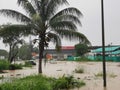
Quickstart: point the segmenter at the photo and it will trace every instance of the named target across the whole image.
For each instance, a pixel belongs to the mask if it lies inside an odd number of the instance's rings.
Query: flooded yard
[[[120,90],[120,63],[116,62],[108,62],[106,63],[107,69],[107,88],[105,89],[103,87],[102,69],[102,62],[80,62],[64,61],[57,61],[55,62],[47,63],[45,67],[43,63],[43,74],[48,76],[55,77],[59,77],[65,75],[72,75],[77,79],[83,80],[86,84],[85,86],[79,89],[77,88],[73,90],[119,90]],[[21,70],[15,70],[5,71],[8,73],[4,73],[0,74],[0,76],[2,76],[8,80],[9,80],[9,78],[15,77],[17,78],[24,77],[28,75],[31,75],[38,74],[38,65],[35,66],[31,68],[25,68]],[[82,73],[76,73],[75,71],[78,67],[83,69],[85,71]],[[2,83],[2,80],[1,81]]]

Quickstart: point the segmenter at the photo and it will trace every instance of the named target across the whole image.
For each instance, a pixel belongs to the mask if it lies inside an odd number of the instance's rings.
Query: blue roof
[[[116,54],[114,55],[119,54],[120,54],[120,50],[118,50],[111,53],[112,54]]]
[[[110,52],[120,48],[120,46],[112,46],[108,47],[105,47],[105,52]],[[97,52],[95,53],[99,52],[102,52],[102,48],[99,48],[92,51],[93,52]]]

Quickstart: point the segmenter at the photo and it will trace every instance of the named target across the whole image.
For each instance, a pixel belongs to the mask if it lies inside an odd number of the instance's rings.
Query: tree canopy
[[[68,5],[70,4],[66,1],[68,0],[17,0],[17,2],[19,6],[23,7],[23,8],[27,14],[26,15],[18,11],[7,9],[2,9],[0,10],[0,14],[1,14],[8,17],[12,18],[23,24],[18,25],[16,28],[21,29],[21,32],[22,30],[24,34],[32,34],[39,37],[35,40],[38,41],[39,47],[39,73],[42,73],[42,59],[43,55],[44,47],[47,47],[49,42],[52,41],[56,46],[57,47],[61,46],[61,38],[68,38],[69,40],[76,39],[82,42],[90,43],[89,42],[89,41],[86,37],[86,36],[79,32],[78,33],[77,25],[81,25],[81,23],[79,19],[82,15],[82,14],[77,8],[71,7],[66,7],[66,8],[59,11],[59,7],[63,5]]]

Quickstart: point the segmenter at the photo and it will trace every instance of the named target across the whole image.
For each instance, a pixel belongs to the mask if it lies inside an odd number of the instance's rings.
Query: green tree
[[[2,25],[4,26],[1,26],[5,28],[0,28],[0,38],[2,38],[4,44],[9,45],[9,51],[8,60],[11,64],[13,60],[14,62],[16,55],[17,57],[18,51],[18,45],[23,43],[23,41],[24,40],[20,39],[21,35],[19,32],[15,32],[18,30],[17,29],[10,27],[9,28],[10,24],[6,25]]]
[[[0,49],[0,56],[5,56],[3,57],[8,58],[8,52],[6,50]]]
[[[8,9],[1,9],[0,12],[2,14],[5,16],[7,16],[13,18],[22,23],[23,23],[23,27],[25,27],[25,29],[28,27],[32,34],[33,34],[39,37],[37,38],[39,39],[35,39],[35,41],[38,41],[39,51],[39,63],[38,72],[41,73],[42,73],[42,61],[44,49],[45,46],[48,46],[48,44],[51,40],[52,41],[55,43],[56,47],[60,47],[61,45],[61,38],[68,38],[69,40],[76,39],[77,39],[83,42],[83,41],[86,42],[90,43],[89,42],[88,40],[82,33],[78,32],[76,24],[81,25],[81,23],[79,19],[82,14],[81,13],[79,10],[73,7],[68,7],[62,10],[58,11],[59,7],[60,7],[63,5],[68,5],[70,4],[66,1],[68,0],[30,0],[18,0],[18,5],[22,6],[23,8],[27,13],[27,15],[21,13],[17,11]],[[24,33],[26,33],[25,31]]]
[[[19,54],[18,55],[20,59],[25,60],[30,60],[31,58],[31,52],[30,45],[29,44],[26,44],[22,45],[19,49]]]
[[[82,44],[80,43],[75,45],[76,56],[82,56],[86,53],[88,52],[88,45],[86,44]]]

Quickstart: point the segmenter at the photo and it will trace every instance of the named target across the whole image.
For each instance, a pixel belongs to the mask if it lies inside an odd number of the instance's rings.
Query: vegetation
[[[26,64],[12,64],[10,63],[6,60],[0,60],[0,73],[2,73],[4,69],[5,70],[11,70],[22,69],[24,67],[32,67],[34,65],[32,63],[26,62],[24,63]]]
[[[31,49],[29,44],[25,44],[23,45],[22,45],[19,49],[18,57],[23,60],[30,60],[31,58]]]
[[[77,67],[74,72],[77,73],[84,73],[85,71],[83,67]]]
[[[77,56],[76,61],[84,62],[89,61],[92,61],[86,57],[82,56],[83,57],[78,57]]]
[[[9,66],[9,70],[22,69],[23,65],[21,64],[10,64]]]
[[[10,63],[6,60],[0,60],[0,73],[4,71],[2,70],[8,70],[9,68]]]
[[[0,49],[0,56],[4,56],[6,60],[7,57],[8,59],[8,52],[6,50]]]
[[[42,61],[44,49],[44,47],[47,47],[49,42],[51,41],[55,43],[57,49],[59,49],[61,45],[61,38],[65,38],[64,37],[70,40],[75,39],[77,39],[83,42],[89,43],[88,39],[82,34],[81,33],[77,31],[77,26],[75,25],[81,25],[81,23],[79,19],[82,14],[81,13],[79,10],[73,7],[69,7],[64,9],[60,11],[58,11],[59,7],[60,7],[65,4],[69,5],[68,4],[67,0],[31,0],[16,0],[18,1],[18,5],[24,7],[22,8],[26,11],[27,15],[21,13],[17,11],[8,9],[2,9],[0,10],[0,14],[1,14],[5,16],[10,17],[20,22],[22,22],[18,25],[9,25],[8,28],[13,28],[10,30],[15,29],[13,30],[17,29],[16,32],[18,31],[19,33],[23,32],[24,35],[31,34],[39,37],[34,40],[34,43],[38,42],[39,48],[39,69],[39,73],[42,73]],[[6,30],[3,25],[2,30]]]
[[[13,60],[14,62],[16,55],[17,57],[18,51],[18,44],[22,44],[23,42],[23,40],[19,38],[22,36],[17,30],[18,29],[12,29],[12,27],[8,27],[12,24],[7,24],[9,25],[3,25],[0,29],[0,38],[4,39],[3,40],[3,44],[4,43],[7,45],[9,45],[9,49],[10,51],[9,52],[8,59],[11,64],[12,62]]]
[[[32,67],[32,66],[37,64],[34,62],[32,64],[32,61],[25,61],[24,67]]]
[[[81,81],[82,82],[79,82],[73,79],[73,77],[69,76],[71,77],[62,77],[57,79],[53,78],[51,78],[44,76],[40,75],[36,75],[34,76],[30,76],[20,79],[13,80],[15,81],[11,83],[8,82],[3,84],[0,84],[0,90],[28,90],[29,87],[29,90],[57,90],[68,89],[74,87],[80,87],[85,85],[85,83]]]
[[[111,73],[110,72],[109,77],[114,78],[118,76],[113,73]]]
[[[94,74],[96,78],[97,77],[103,77],[103,73],[101,72],[96,73],[98,74]]]
[[[75,45],[76,56],[82,56],[86,53],[88,52],[88,46],[89,45],[80,43]]]

